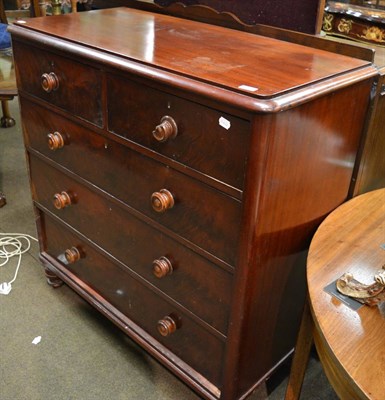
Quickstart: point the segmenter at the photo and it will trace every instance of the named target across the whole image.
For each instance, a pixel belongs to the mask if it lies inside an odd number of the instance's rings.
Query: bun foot
[[[45,276],[46,274],[47,283],[54,288],[58,288],[58,287],[62,286],[63,282],[61,279],[56,276],[53,272],[46,268],[44,268]]]

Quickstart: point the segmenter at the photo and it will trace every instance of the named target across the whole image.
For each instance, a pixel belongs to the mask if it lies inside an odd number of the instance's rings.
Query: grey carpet
[[[142,350],[111,323],[65,285],[56,290],[47,285],[38,258],[38,246],[34,243],[31,250],[23,257],[19,275],[9,296],[0,295],[0,400],[7,400],[171,400],[191,400],[199,398],[191,390]],[[0,189],[7,195],[7,205],[0,209],[0,232],[36,234],[33,211],[30,196],[17,99],[10,103],[11,111],[17,122],[15,127],[0,130]],[[312,356],[307,372],[301,399],[324,400],[337,399],[325,376],[317,359]],[[283,400],[287,381],[288,367],[283,369],[269,381],[269,400]],[[0,283],[10,280],[13,276],[16,265],[14,260],[5,267],[0,267]],[[32,342],[36,336],[42,336],[41,342],[35,346]],[[258,396],[254,395],[249,400],[256,400]]]

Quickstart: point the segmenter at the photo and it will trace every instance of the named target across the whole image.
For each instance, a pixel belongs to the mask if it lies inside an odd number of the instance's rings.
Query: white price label
[[[231,126],[231,125],[230,121],[223,117],[220,117],[219,120],[219,125],[227,130],[229,130]]]
[[[249,91],[249,92],[253,92],[258,91],[258,88],[246,85],[240,85],[238,88],[242,90]]]

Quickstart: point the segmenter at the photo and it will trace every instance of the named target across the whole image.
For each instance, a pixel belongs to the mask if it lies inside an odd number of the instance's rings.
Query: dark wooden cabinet
[[[337,2],[327,0],[326,5],[322,28],[326,33],[359,41],[369,43],[373,45],[385,46],[385,2],[381,0],[369,1],[364,0]]]
[[[357,49],[369,49],[374,52],[373,63],[378,70],[378,80],[373,88],[371,105],[367,117],[367,125],[362,146],[354,175],[353,184],[351,188],[351,194],[355,196],[370,191],[385,187],[385,158],[382,153],[385,146],[385,46],[385,3],[380,1],[372,2],[357,0],[350,0],[347,4],[328,1],[323,20],[323,29],[326,34],[325,39],[332,42],[353,43]]]
[[[320,221],[347,198],[377,70],[369,62],[248,33],[138,10],[116,9],[29,20],[11,27],[25,140],[41,250],[40,256],[50,283],[57,287],[63,280],[205,399],[244,399],[289,356],[293,348],[305,294],[304,268],[308,244]]]

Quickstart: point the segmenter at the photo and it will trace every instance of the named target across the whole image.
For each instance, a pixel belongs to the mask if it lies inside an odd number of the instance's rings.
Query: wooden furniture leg
[[[313,337],[312,333],[313,327],[313,322],[308,302],[306,301],[302,317],[299,333],[297,339],[288,384],[285,397],[285,400],[298,400],[300,396],[302,386],[305,374],[313,341]]]
[[[1,104],[2,110],[3,115],[0,120],[0,126],[4,128],[6,128],[11,127],[15,125],[15,121],[14,118],[11,117],[9,109],[8,100],[1,100]]]
[[[63,281],[58,277],[49,269],[46,267],[45,266],[44,271],[47,281],[47,283],[54,288],[57,288],[63,285]]]

